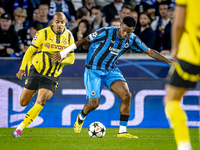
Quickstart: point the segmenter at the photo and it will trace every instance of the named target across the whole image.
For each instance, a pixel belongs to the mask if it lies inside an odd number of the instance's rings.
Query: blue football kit
[[[110,89],[110,85],[115,81],[126,81],[123,76],[120,70],[118,69],[116,64],[117,60],[122,54],[132,50],[136,52],[143,52],[148,48],[133,32],[128,38],[124,39],[123,39],[118,36],[119,27],[105,27],[97,30],[89,35],[88,36],[91,43],[88,54],[87,55],[86,62],[86,66],[84,74],[84,82],[86,90],[86,95],[89,99],[92,98],[100,98],[101,91],[103,88],[105,86]]]

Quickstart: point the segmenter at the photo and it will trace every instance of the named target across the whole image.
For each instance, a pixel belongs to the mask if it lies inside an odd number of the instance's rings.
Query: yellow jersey
[[[62,72],[63,66],[65,65],[69,65],[73,64],[75,59],[74,54],[74,52],[69,53],[67,57],[60,63],[59,62],[55,63],[51,60],[53,54],[55,54],[63,50],[68,47],[72,44],[74,43],[74,38],[72,34],[69,30],[65,29],[64,29],[63,33],[59,34],[55,33],[52,26],[51,26],[38,31],[34,37],[30,46],[26,52],[21,65],[20,70],[25,70],[27,64],[29,60],[35,51],[38,50],[32,61],[32,63],[39,74],[54,77],[58,77]]]
[[[191,64],[198,66],[200,66],[200,14],[200,0],[176,0],[177,5],[179,5],[185,7],[186,7],[186,12],[185,29],[180,40],[180,43],[178,53],[178,58],[183,60]]]

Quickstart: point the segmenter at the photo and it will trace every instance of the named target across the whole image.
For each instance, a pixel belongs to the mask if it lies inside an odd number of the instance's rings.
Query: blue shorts
[[[85,67],[84,78],[84,82],[86,90],[86,95],[88,99],[95,98],[100,98],[101,91],[105,85],[108,89],[110,89],[110,85],[115,81],[126,81],[123,76],[121,72],[118,68],[115,68],[111,70],[94,70],[86,68]]]

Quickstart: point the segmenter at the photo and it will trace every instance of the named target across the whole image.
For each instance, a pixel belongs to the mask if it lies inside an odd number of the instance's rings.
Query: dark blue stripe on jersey
[[[124,53],[130,50],[130,47],[129,46],[126,48],[125,49],[125,50],[120,52],[118,56],[116,57],[115,58],[113,62],[112,63],[111,68],[114,68],[114,65],[118,65],[117,64],[116,60]],[[128,43],[128,45],[131,44],[129,43],[129,39],[128,37],[125,44]],[[123,44],[122,46],[124,46]]]
[[[47,39],[47,30],[43,30],[45,31],[45,42]]]
[[[60,34],[56,34],[56,43],[59,44],[60,44]]]
[[[34,47],[34,48],[38,48],[38,47],[32,44],[30,45]]]
[[[93,54],[91,59],[89,63],[89,67],[88,65],[89,69],[91,67],[92,69],[92,66],[94,59],[101,49],[102,49],[106,42],[106,39],[104,42],[100,44],[98,48],[97,48]],[[107,35],[108,35],[108,30],[105,30]]]
[[[133,47],[134,46],[139,50],[141,51],[139,52],[143,52],[143,49],[138,46],[136,42],[137,37],[134,37],[133,43]],[[138,40],[140,40],[139,38]]]
[[[61,66],[61,62],[60,65],[57,70],[58,71],[59,71],[62,65]]]
[[[102,62],[103,62],[106,57],[107,57],[110,52],[109,47],[113,47],[114,45],[114,43],[110,42],[110,45],[109,45],[107,50],[104,52],[100,58],[97,63],[97,69],[101,69]],[[116,33],[117,29],[114,29],[112,35],[112,39],[110,40],[115,41],[116,35]],[[107,68],[105,69],[108,69],[109,65],[110,64],[106,64]],[[113,58],[111,57],[112,60],[115,56],[115,54]],[[113,61],[111,60],[109,60],[109,62]],[[118,47],[120,45],[119,43]],[[108,38],[107,39],[108,41]]]
[[[45,58],[45,53],[43,51],[43,68],[40,73],[41,74],[43,74],[46,67]]]
[[[115,55],[112,55],[108,62],[106,64],[105,69],[108,70],[111,62],[114,60],[112,59],[119,57]],[[121,49],[121,48],[123,41],[122,39],[119,39],[119,42],[117,43],[119,43],[117,47],[117,49]]]
[[[52,64],[50,56],[50,53],[47,53],[47,54],[49,57],[48,56],[49,60],[49,67],[47,73],[44,75],[47,75],[47,77],[50,72],[52,68]]]
[[[60,63],[58,62],[56,62],[56,65],[52,74],[50,75],[52,76],[56,75],[55,74],[56,69]]]
[[[127,49],[126,47],[124,51],[122,51],[122,52],[118,57],[127,52],[132,49],[129,47]],[[130,45],[129,41],[129,37],[126,42],[126,44],[127,42],[129,46]]]
[[[69,31],[68,33],[68,44],[70,44],[71,37],[71,33]]]
[[[104,36],[100,38],[93,41],[92,43],[94,43],[102,40],[106,40],[106,37]],[[98,35],[107,30],[103,29],[102,29],[98,31],[97,32]]]

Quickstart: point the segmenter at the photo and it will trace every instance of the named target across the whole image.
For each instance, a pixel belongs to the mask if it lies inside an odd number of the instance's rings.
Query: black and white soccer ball
[[[88,129],[88,133],[90,137],[95,138],[101,138],[105,136],[106,130],[105,126],[100,122],[94,122],[91,124],[90,125]]]

